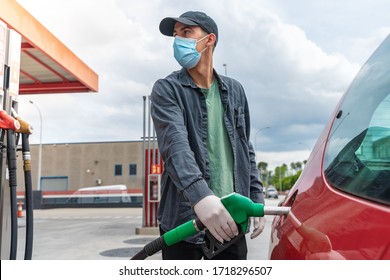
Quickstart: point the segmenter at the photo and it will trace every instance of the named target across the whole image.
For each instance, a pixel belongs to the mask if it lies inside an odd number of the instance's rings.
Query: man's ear
[[[216,35],[214,33],[210,33],[207,40],[207,44],[209,44],[213,46],[215,46],[216,39]]]

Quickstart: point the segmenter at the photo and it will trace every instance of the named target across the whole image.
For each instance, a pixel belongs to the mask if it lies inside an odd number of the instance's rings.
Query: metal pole
[[[264,127],[257,130],[255,136],[255,140],[254,147],[255,153],[257,150],[257,134],[261,131],[265,129],[268,129],[272,127],[266,126],[268,127]]]
[[[153,155],[152,162],[153,164],[157,164],[156,147],[156,133],[152,122],[152,145]]]
[[[148,146],[148,154],[147,152],[148,160],[148,167],[147,165],[148,170],[148,174],[152,173],[151,172],[151,166],[153,163],[153,151],[151,154],[151,97],[149,94],[148,99]],[[147,202],[148,200],[147,206],[148,212],[147,210],[148,215],[147,220],[147,224],[150,228],[151,225],[152,227],[151,220],[153,214],[151,213],[152,209],[152,205],[149,200],[150,195],[150,191],[149,186],[148,184],[148,195]],[[149,180],[149,178],[146,179]]]
[[[146,206],[145,187],[146,180],[145,175],[146,164],[145,155],[146,141],[145,143],[146,133],[146,96],[143,96],[143,143],[142,156],[143,160],[142,165],[143,166],[142,173],[143,173],[142,180],[143,200],[143,207],[147,207]],[[144,226],[146,225],[145,222],[146,222],[145,217],[145,208],[143,210],[142,221],[142,225]]]
[[[223,64],[223,65],[225,69],[225,76],[227,76],[227,64]]]
[[[280,191],[282,194],[282,178],[281,171],[282,173],[282,169],[280,166],[279,173],[279,177]]]
[[[160,164],[161,160],[161,156],[159,150],[157,139],[157,134],[155,140],[156,138],[156,146],[158,151],[157,156],[157,164]]]
[[[38,164],[38,175],[37,190],[40,191],[41,189],[41,174],[42,156],[42,120],[42,116],[41,112],[39,108],[34,102],[30,100],[29,102],[35,106],[39,113],[40,119],[40,138],[39,147]]]
[[[310,146],[308,144],[301,142],[297,143],[303,145],[307,147],[309,151],[311,150]]]
[[[150,114],[151,106],[151,100],[149,95],[148,97],[148,115],[147,113],[148,119],[148,133],[147,137],[148,141],[148,157],[150,160],[148,162],[149,166],[148,167],[148,173],[150,173],[150,167],[152,163],[152,158],[150,157],[154,154],[150,155],[151,139],[151,118]]]

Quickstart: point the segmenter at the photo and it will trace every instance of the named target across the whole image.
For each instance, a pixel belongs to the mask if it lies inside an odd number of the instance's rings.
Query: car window
[[[346,192],[374,201],[390,205],[390,38],[389,36],[363,67],[348,90],[342,102],[337,116],[333,124],[326,148],[324,162],[324,173],[327,180],[332,186]]]

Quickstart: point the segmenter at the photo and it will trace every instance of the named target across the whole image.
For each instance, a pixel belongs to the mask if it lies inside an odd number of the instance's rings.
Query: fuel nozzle
[[[249,198],[241,195],[237,193],[233,193],[228,195],[221,198],[221,201],[227,210],[228,210],[235,222],[241,226],[244,232],[248,231],[247,230],[248,224],[248,217],[262,217],[266,215],[288,215],[290,211],[290,207],[272,206],[266,206],[260,203],[255,203]]]
[[[19,122],[20,126],[20,127],[16,129],[17,134],[18,133],[27,134],[32,134],[33,130],[33,127],[28,123],[21,118],[13,108],[11,108],[11,112],[13,117]]]
[[[211,234],[207,229],[205,233],[205,241],[202,245],[202,249],[204,253],[208,258],[212,258],[230,246],[239,239],[239,237],[245,234],[247,230],[249,217],[262,217],[265,215],[288,215],[290,212],[290,207],[272,206],[264,206],[264,204],[259,203],[255,203],[249,198],[237,193],[233,193],[221,198],[222,203],[228,211],[234,220],[239,226],[239,235],[234,238],[230,241],[220,244]],[[152,255],[166,247],[171,246],[176,243],[196,234],[206,228],[197,217],[167,232],[159,238],[148,244],[131,259],[136,260],[140,260]]]
[[[288,215],[290,213],[291,207],[281,206],[264,206],[264,215]]]
[[[5,129],[10,129],[15,131],[19,129],[20,129],[21,126],[18,120],[7,114],[8,113],[4,110],[0,110],[0,128]]]

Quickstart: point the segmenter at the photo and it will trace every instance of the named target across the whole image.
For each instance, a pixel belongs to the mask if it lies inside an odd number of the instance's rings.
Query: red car
[[[341,100],[318,140],[299,179],[280,205],[292,207],[289,216],[278,216],[273,219],[269,255],[269,259],[390,259],[390,34],[374,53],[360,71]]]

